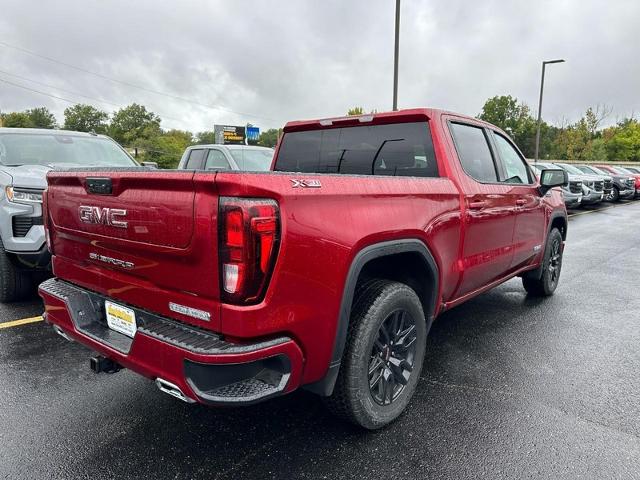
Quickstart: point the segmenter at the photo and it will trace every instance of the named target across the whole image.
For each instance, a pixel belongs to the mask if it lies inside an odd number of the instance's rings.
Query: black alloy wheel
[[[347,341],[333,392],[323,401],[336,416],[370,430],[382,428],[400,416],[409,403],[418,384],[425,354],[427,333],[429,325],[425,317],[422,303],[415,290],[405,284],[389,280],[372,278],[363,280],[356,288],[352,307]]]
[[[389,405],[400,395],[407,384],[413,370],[417,337],[415,321],[407,310],[396,310],[387,317],[381,325],[371,353],[369,364],[369,386],[371,395],[378,405]]]
[[[549,281],[550,287],[553,291],[557,285],[559,278],[561,268],[562,258],[562,242],[561,238],[556,237],[552,239],[551,249],[548,268],[549,272]]]

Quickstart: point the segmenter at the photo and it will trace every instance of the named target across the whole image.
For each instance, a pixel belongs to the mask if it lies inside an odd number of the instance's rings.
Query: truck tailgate
[[[199,175],[197,182],[192,171],[109,170],[55,171],[49,173],[46,200],[54,273],[72,282],[133,305],[213,329],[218,329],[219,288],[217,258],[217,215],[218,199],[215,187],[215,173]],[[209,312],[211,316],[209,322],[178,313],[168,307],[170,303]]]

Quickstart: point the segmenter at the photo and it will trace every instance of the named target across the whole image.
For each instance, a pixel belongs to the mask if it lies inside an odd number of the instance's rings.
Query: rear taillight
[[[279,209],[277,202],[271,199],[256,199],[229,197],[220,197],[219,210],[219,253],[222,301],[242,305],[257,303],[262,300],[270,277],[273,270],[278,249],[280,232]]]

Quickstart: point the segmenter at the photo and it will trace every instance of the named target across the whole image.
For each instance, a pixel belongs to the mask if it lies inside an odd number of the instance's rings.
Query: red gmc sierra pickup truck
[[[87,169],[50,172],[44,198],[46,231],[55,276],[38,287],[45,304],[45,317],[64,338],[75,340],[99,353],[90,360],[93,370],[113,372],[125,367],[156,381],[159,389],[184,401],[215,405],[246,405],[305,388],[326,398],[327,406],[339,416],[371,430],[388,424],[405,409],[419,381],[430,325],[439,314],[515,276],[520,276],[530,295],[552,295],[558,283],[568,219],[559,187],[568,181],[563,170],[543,169],[539,182],[512,141],[498,128],[473,118],[432,109],[411,109],[397,112],[287,123],[269,172],[203,171],[155,171],[132,169]]]

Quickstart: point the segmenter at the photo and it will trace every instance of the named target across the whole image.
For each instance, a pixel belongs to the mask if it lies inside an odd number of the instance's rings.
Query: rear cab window
[[[431,135],[427,122],[403,123],[359,126],[288,132],[284,135],[274,170],[291,172],[397,176],[428,177],[435,177],[439,176]]]
[[[484,128],[467,124],[451,122],[450,129],[459,159],[466,174],[475,180],[481,183],[498,183],[499,179],[497,170]]]

